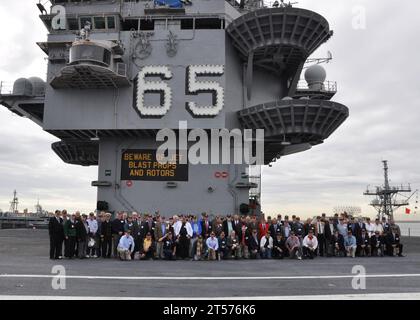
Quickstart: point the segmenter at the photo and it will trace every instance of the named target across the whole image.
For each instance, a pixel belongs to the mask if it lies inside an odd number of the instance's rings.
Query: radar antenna
[[[327,53],[327,57],[319,58],[310,58],[306,60],[304,69],[306,69],[310,67],[312,65],[317,64],[321,64],[325,63],[328,64],[331,60],[332,62],[333,56],[332,54],[329,50]]]
[[[417,190],[409,197],[403,195],[403,193],[410,193],[412,192],[410,184],[403,186],[390,186],[388,171],[389,171],[388,165],[388,161],[384,159],[383,163],[384,177],[384,186],[378,186],[374,189],[369,189],[369,185],[364,195],[369,196],[375,196],[375,199],[369,204],[377,210],[379,220],[386,216],[390,219],[394,219],[394,212],[400,208],[409,205],[409,200],[416,194]],[[404,199],[400,200],[396,198],[401,195]]]

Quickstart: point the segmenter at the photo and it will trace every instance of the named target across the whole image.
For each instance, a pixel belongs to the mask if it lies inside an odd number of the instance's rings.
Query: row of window
[[[116,20],[115,16],[84,16],[79,18],[71,17],[67,17],[67,29],[73,31],[78,31],[86,25],[86,22],[90,22],[93,30],[113,30],[117,29]],[[185,18],[180,20],[182,30],[199,29],[225,29],[225,20],[218,18]],[[155,20],[149,19],[135,19],[131,18],[129,19],[121,20],[120,27],[121,31],[139,30],[146,31],[153,31],[155,28]],[[50,28],[50,21],[47,21]]]
[[[115,17],[113,16],[108,16],[106,17],[89,17],[71,18],[67,18],[67,26],[69,30],[79,30],[85,26],[86,22],[90,22],[93,29],[96,30],[103,30],[110,29],[108,30],[116,29],[116,24]]]

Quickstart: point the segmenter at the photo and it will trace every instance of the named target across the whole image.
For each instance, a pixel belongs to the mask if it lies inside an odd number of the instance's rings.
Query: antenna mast
[[[389,219],[394,219],[394,212],[401,207],[410,205],[408,201],[411,197],[406,197],[406,199],[398,200],[397,197],[403,193],[412,193],[411,187],[409,184],[406,186],[390,186],[389,179],[389,172],[388,161],[384,159],[383,163],[384,177],[384,186],[377,186],[375,190],[370,190],[369,186],[364,194],[364,195],[369,196],[373,196],[377,197],[369,204],[372,206],[378,211],[378,218],[381,219],[386,216]]]

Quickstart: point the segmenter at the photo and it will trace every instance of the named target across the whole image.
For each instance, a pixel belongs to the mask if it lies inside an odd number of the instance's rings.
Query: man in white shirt
[[[217,238],[216,239],[215,234],[213,231],[210,236],[207,240],[206,243],[208,250],[208,259],[211,260],[216,260],[216,252],[218,251],[219,247],[219,242]]]
[[[191,224],[187,221],[186,216],[182,217],[182,221],[179,221],[175,222],[174,227],[175,236],[177,244],[177,252],[178,258],[183,259],[189,259],[189,252],[190,240],[193,236],[193,230]]]
[[[314,234],[312,230],[310,230],[308,235],[303,239],[303,244],[302,242],[303,248],[303,252],[304,256],[309,258],[310,259],[314,259],[315,255],[318,245],[318,241]]]
[[[95,242],[96,234],[98,230],[98,223],[95,217],[94,213],[90,213],[87,222],[89,229],[89,237],[90,239],[88,241],[90,244],[91,242],[96,244]],[[96,249],[96,245],[95,245],[92,247],[88,245],[88,256],[90,257],[97,258]],[[92,240],[93,238],[93,242]]]
[[[260,250],[261,258],[264,259],[271,259],[272,257],[273,242],[273,238],[270,235],[270,231],[268,231],[265,236],[261,238],[260,245]]]
[[[383,226],[382,224],[381,224],[379,219],[376,219],[375,222],[375,226],[374,224],[375,229],[375,233],[377,230],[381,236],[382,235],[384,231]]]
[[[372,223],[370,218],[367,218],[366,221],[366,230],[369,237],[370,239],[375,233],[375,225]]]
[[[125,233],[125,235],[121,237],[117,248],[117,251],[121,260],[127,261],[131,260],[131,255],[134,251],[135,246],[133,237],[131,235],[131,231],[129,228]]]

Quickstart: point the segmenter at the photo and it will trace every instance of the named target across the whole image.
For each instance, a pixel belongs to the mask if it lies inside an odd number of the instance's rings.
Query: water
[[[408,236],[409,234],[409,230],[410,228],[410,233],[412,237],[420,237],[420,223],[406,222],[398,222],[397,224],[399,225],[401,230],[402,236]]]

